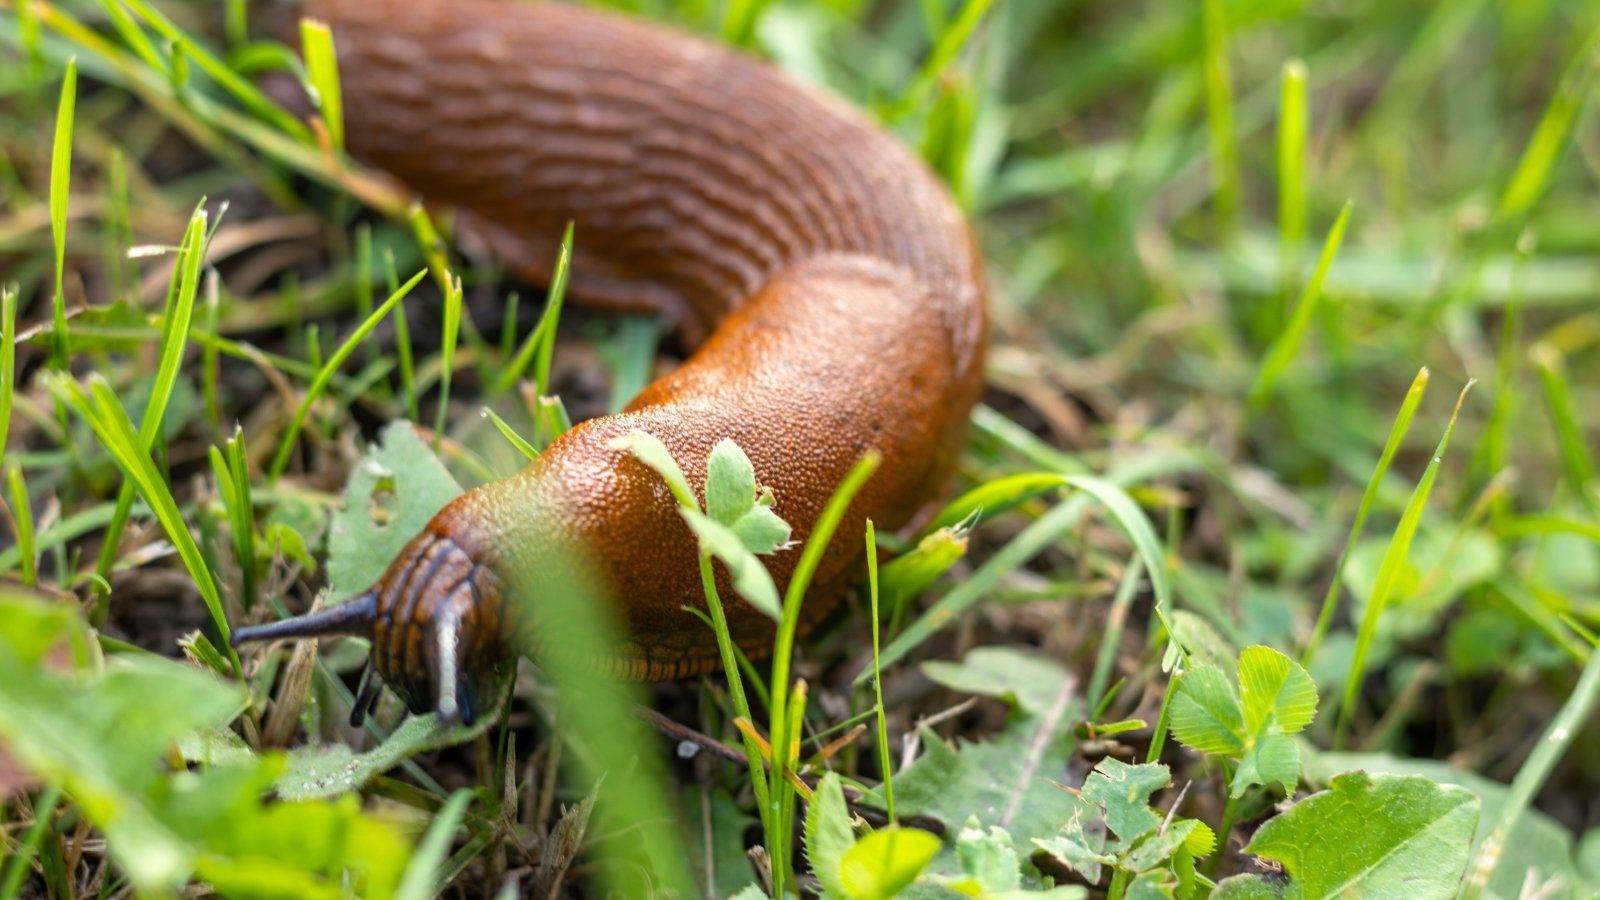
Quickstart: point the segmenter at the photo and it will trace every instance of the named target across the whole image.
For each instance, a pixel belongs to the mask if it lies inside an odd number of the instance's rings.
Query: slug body
[[[520,473],[466,493],[441,511],[369,592],[320,614],[237,632],[237,640],[350,632],[373,638],[373,668],[417,710],[468,718],[493,665],[517,652],[509,623],[517,619],[537,648],[550,643],[551,623],[540,623],[537,585],[513,591],[511,570],[538,572],[542,558],[576,546],[613,602],[627,639],[599,667],[634,681],[678,678],[720,666],[713,632],[683,607],[705,609],[695,541],[660,477],[612,443],[637,428],[662,440],[703,499],[706,454],[725,437],[745,449],[797,544],[764,558],[782,591],[831,492],[869,447],[884,459],[852,503],[819,567],[803,611],[805,626],[824,616],[860,570],[864,519],[895,529],[938,500],[979,392],[986,331],[981,264],[966,223],[941,183],[909,150],[847,105],[796,84],[771,67],[700,39],[574,7],[469,0],[318,0],[307,13],[332,25],[341,71],[351,154],[399,179],[429,203],[448,207],[508,265],[531,280],[548,278],[566,221],[575,221],[578,238],[567,293],[574,301],[607,309],[660,312],[695,351],[681,367],[647,387],[621,414],[580,423]],[[719,585],[734,640],[753,654],[769,644],[774,623],[736,597],[719,568]]]

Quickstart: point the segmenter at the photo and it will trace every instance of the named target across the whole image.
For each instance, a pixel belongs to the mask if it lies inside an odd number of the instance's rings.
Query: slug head
[[[503,585],[490,569],[472,557],[456,540],[430,526],[408,543],[373,587],[346,602],[320,611],[274,623],[235,630],[231,641],[236,646],[255,641],[340,635],[366,637],[371,643],[371,652],[350,720],[358,726],[375,704],[383,684],[391,688],[413,714],[436,712],[441,721],[472,725],[492,698],[501,676],[515,659],[516,646],[503,604]]]

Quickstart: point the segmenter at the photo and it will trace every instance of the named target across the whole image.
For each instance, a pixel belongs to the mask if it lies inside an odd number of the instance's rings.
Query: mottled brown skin
[[[636,681],[678,678],[720,665],[714,634],[682,607],[705,608],[695,544],[661,478],[611,444],[637,428],[661,438],[702,495],[706,454],[725,437],[741,445],[801,544],[846,471],[871,447],[884,461],[851,505],[818,570],[804,610],[807,624],[823,616],[858,573],[864,519],[895,529],[938,498],[980,389],[986,325],[980,260],[961,214],[934,175],[902,145],[847,105],[798,85],[768,65],[688,35],[573,7],[466,0],[317,0],[307,13],[332,24],[341,67],[349,149],[356,157],[396,177],[432,204],[446,206],[520,275],[547,278],[565,222],[575,220],[578,238],[568,291],[572,300],[603,308],[660,312],[695,351],[680,368],[646,388],[622,413],[575,426],[521,473],[468,492],[445,508],[359,602],[372,609],[338,614],[338,631],[371,634],[376,671],[417,709],[458,710],[442,687],[487,679],[485,661],[514,653],[507,596],[516,592],[537,648],[551,623],[540,623],[537,584],[513,593],[504,586],[572,548],[581,549],[621,618],[628,638],[601,667]],[[771,621],[742,603],[719,578],[734,639],[749,652],[762,653],[774,632]],[[438,624],[460,621],[469,653],[460,681],[439,666]],[[765,558],[782,590],[800,557],[798,545]],[[294,633],[283,623],[244,639]]]

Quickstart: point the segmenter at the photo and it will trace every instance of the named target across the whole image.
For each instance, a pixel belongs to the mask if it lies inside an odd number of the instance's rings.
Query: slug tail
[[[232,632],[230,642],[235,647],[248,643],[291,638],[305,638],[337,635],[370,637],[377,612],[377,594],[370,590],[345,602],[316,612],[271,623],[237,629]]]

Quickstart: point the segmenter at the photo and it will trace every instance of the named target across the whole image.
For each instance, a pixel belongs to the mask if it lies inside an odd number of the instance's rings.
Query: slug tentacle
[[[376,587],[346,601],[312,613],[271,623],[234,629],[231,633],[230,642],[234,647],[249,643],[296,638],[339,636],[371,637],[378,608],[378,598]]]

